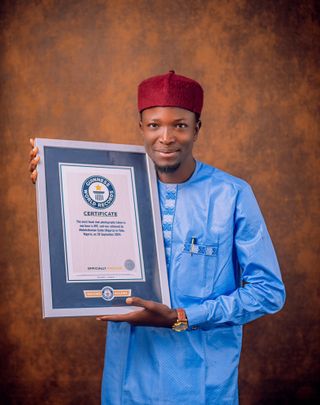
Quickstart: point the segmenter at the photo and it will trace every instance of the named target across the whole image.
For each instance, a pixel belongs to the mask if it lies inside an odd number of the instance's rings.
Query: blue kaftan
[[[242,337],[242,325],[265,314],[277,312],[284,305],[285,293],[276,256],[267,229],[251,188],[246,182],[205,164],[197,162],[195,171],[188,181],[176,185],[159,183],[160,201],[172,307],[185,308],[190,326],[189,331],[178,333],[166,328],[144,327],[134,327],[126,323],[109,322],[105,365],[102,387],[102,405],[175,405],[180,402],[185,405],[238,404],[238,367]]]

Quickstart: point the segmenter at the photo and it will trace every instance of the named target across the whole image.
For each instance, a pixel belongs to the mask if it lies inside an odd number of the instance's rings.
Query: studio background
[[[1,90],[1,236],[1,334],[1,404],[99,404],[101,375],[104,358],[105,325],[89,318],[42,320],[39,269],[35,190],[29,179],[28,171],[29,137],[38,137],[141,144],[136,107],[136,86],[144,78],[174,69],[178,73],[198,79],[205,89],[205,103],[202,117],[203,125],[195,151],[197,158],[249,181],[255,191],[277,251],[287,291],[287,301],[284,309],[274,316],[267,316],[245,327],[239,379],[241,405],[317,403],[319,382],[319,225],[319,65],[320,53],[319,2],[290,0],[175,0],[90,0],[2,0],[1,5],[1,66],[0,70]]]

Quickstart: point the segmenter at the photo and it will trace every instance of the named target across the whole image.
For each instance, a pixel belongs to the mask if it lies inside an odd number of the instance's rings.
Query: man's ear
[[[140,112],[138,112],[139,120],[139,128],[141,132],[142,126],[142,113]]]
[[[198,120],[195,127],[194,139],[196,140],[198,136],[200,129],[202,125],[201,120]]]

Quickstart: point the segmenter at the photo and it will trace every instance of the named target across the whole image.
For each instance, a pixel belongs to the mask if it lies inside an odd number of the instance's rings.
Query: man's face
[[[200,125],[196,123],[196,118],[193,112],[181,108],[173,107],[156,107],[143,110],[140,127],[144,140],[146,152],[155,164],[156,168],[159,173],[173,173],[177,171],[187,171],[189,167],[194,167],[194,162],[192,154],[193,145],[197,137]]]

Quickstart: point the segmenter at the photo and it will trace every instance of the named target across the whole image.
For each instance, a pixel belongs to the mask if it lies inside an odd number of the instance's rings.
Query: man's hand
[[[166,327],[171,328],[176,321],[178,316],[176,310],[172,309],[165,305],[152,301],[144,300],[138,297],[134,297],[130,298],[127,298],[126,303],[129,305],[137,306],[144,309],[125,314],[100,316],[96,318],[97,320],[104,321],[123,322],[127,322],[135,326],[145,326]]]
[[[40,156],[36,154],[38,154],[38,147],[35,147],[34,143],[34,139],[31,138],[30,140],[30,144],[32,148],[31,152],[30,150],[29,166],[29,170],[31,174],[30,177],[32,182],[35,184],[37,179],[37,166],[40,160]]]

